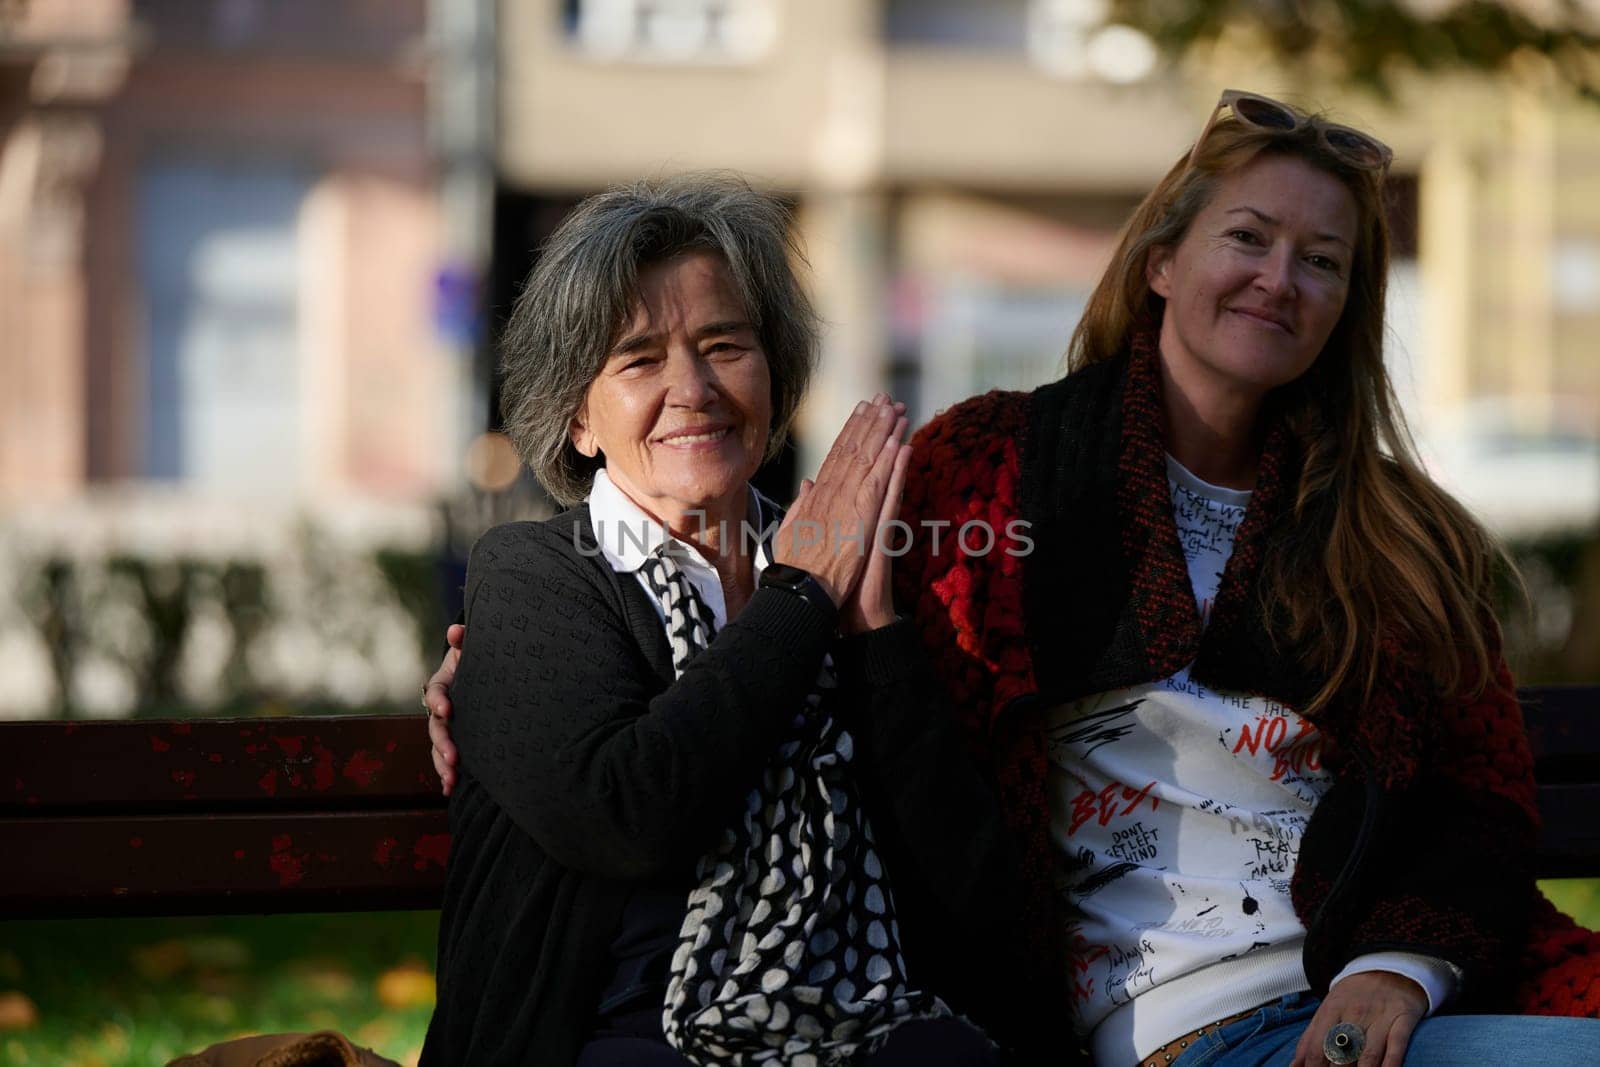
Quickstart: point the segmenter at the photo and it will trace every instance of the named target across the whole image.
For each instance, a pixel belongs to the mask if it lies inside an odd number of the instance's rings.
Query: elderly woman
[[[748,480],[780,443],[806,386],[815,347],[814,315],[791,271],[783,210],[736,180],[699,178],[614,191],[587,200],[550,240],[516,307],[504,347],[506,426],[528,463],[557,497],[582,504],[547,522],[497,526],[473,548],[465,590],[468,639],[453,694],[461,763],[450,810],[453,843],[440,928],[439,998],[422,1057],[425,1064],[986,1063],[992,1046],[951,1010],[984,1013],[983,952],[1002,944],[1006,918],[972,905],[1005,897],[998,816],[946,717],[926,714],[933,697],[913,630],[890,610],[889,559],[872,534],[897,506],[907,457],[902,409],[882,395],[857,406],[818,474],[785,518]]]

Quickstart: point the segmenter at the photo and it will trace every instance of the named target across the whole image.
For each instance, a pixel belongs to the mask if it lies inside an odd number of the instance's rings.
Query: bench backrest
[[[436,907],[441,896],[448,843],[446,816],[420,715],[185,721],[20,722],[0,724],[0,855],[10,858],[9,873],[0,880],[0,913],[8,916],[309,911]],[[1544,829],[1538,871],[1541,877],[1600,876],[1600,686],[1524,689],[1530,738],[1536,755]]]
[[[421,716],[298,717],[177,721],[26,722],[0,724],[0,853],[11,858],[12,875],[0,879],[0,913],[50,915],[309,911],[436,907],[441,895],[448,840],[445,803],[431,764],[424,722]]]
[[[1539,788],[1538,803],[1543,823],[1536,873],[1543,878],[1600,877],[1600,686],[1568,686],[1560,687],[1528,687],[1520,690]]]

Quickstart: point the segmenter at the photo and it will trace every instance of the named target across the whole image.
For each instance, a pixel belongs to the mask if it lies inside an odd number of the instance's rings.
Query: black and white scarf
[[[854,740],[824,709],[821,693],[834,687],[831,663],[825,662],[816,687],[797,716],[791,736],[773,754],[739,814],[700,862],[669,974],[662,1026],[670,1045],[696,1064],[788,1063],[799,1067],[843,1063],[875,1049],[900,1022],[950,1014],[940,999],[908,985],[891,891],[850,770]],[[665,615],[676,675],[711,641],[715,620],[665,544],[644,563],[643,572]]]

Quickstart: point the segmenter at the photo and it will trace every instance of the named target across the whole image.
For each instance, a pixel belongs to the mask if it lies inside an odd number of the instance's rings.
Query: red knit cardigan
[[[994,392],[952,407],[916,434],[902,515],[917,531],[910,552],[896,563],[897,596],[913,613],[943,684],[993,782],[1017,843],[1028,898],[1038,981],[1057,986],[1064,1005],[1072,958],[1053,889],[1055,871],[1038,712],[1068,696],[1165,678],[1191,662],[1198,678],[1303,704],[1315,680],[1272,678],[1273,649],[1263,645],[1252,586],[1271,530],[1282,517],[1295,463],[1281,431],[1270,435],[1254,493],[1216,600],[1211,623],[1202,633],[1171,513],[1153,340],[1140,339],[1129,358],[1074,374],[1032,393]],[[1291,892],[1308,931],[1307,970],[1317,991],[1354,955],[1390,946],[1426,951],[1468,967],[1467,1009],[1600,1017],[1600,936],[1577,926],[1538,893],[1527,867],[1537,829],[1531,759],[1509,674],[1501,663],[1493,682],[1475,700],[1439,701],[1403,670],[1360,714],[1331,712],[1319,722],[1335,784],[1308,827]],[[1404,865],[1416,848],[1383,828],[1420,806],[1416,829],[1455,862],[1427,862],[1406,886],[1385,887],[1382,873]],[[1356,847],[1369,834],[1357,828],[1366,809],[1384,811],[1367,851],[1390,849],[1341,892],[1346,908],[1321,916]],[[1064,490],[1099,479],[1106,493],[1053,507]]]

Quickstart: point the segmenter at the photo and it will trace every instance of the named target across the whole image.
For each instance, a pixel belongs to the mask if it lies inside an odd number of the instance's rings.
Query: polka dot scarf
[[[735,821],[701,860],[669,974],[662,1026],[670,1045],[696,1064],[790,1064],[799,1067],[842,1063],[873,1051],[900,1022],[950,1014],[939,998],[909,986],[890,887],[852,777],[853,738],[821,709],[821,693],[835,685],[828,663],[788,739],[774,753]],[[711,614],[664,546],[644,564],[644,575],[664,611],[677,675],[709,642],[714,628]]]

